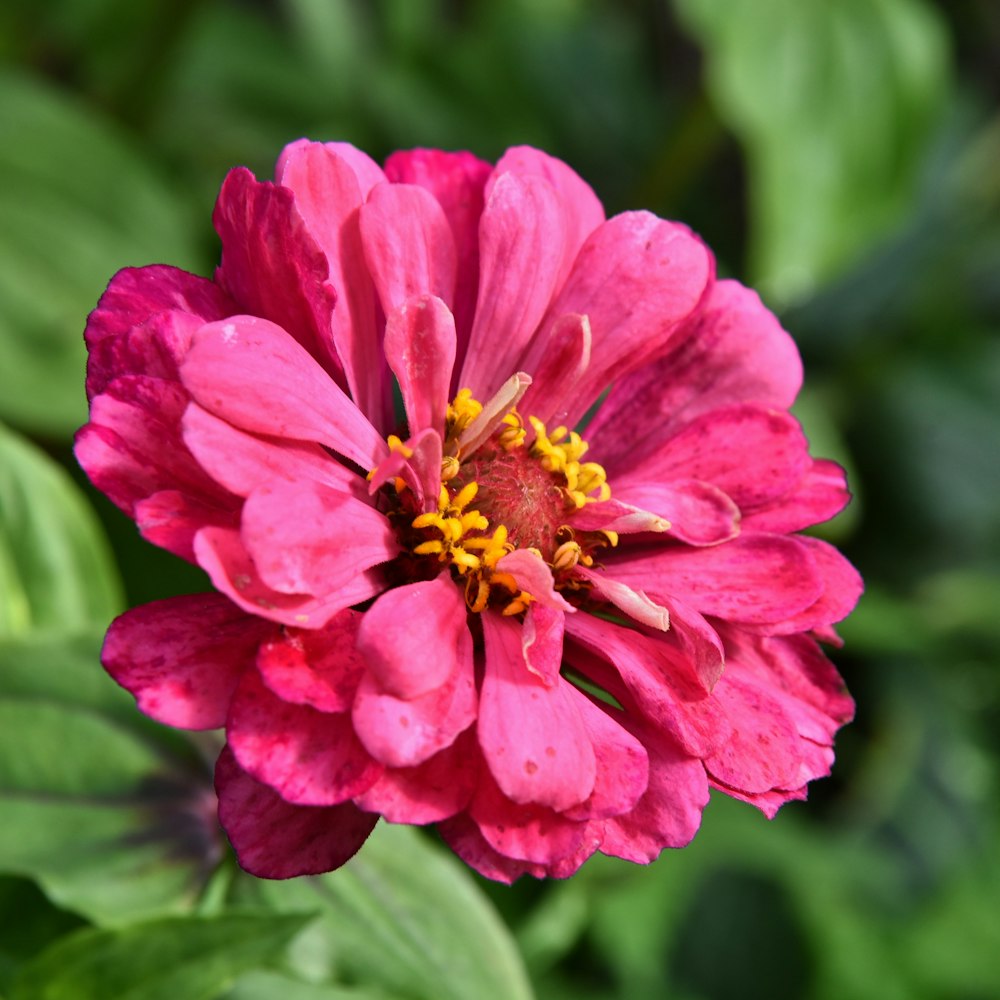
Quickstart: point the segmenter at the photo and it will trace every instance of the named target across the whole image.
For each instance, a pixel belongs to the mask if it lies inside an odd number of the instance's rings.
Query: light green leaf
[[[98,663],[99,637],[90,638],[5,641],[0,644],[0,870],[34,878],[56,905],[81,913],[98,924],[117,924],[167,913],[187,912],[195,902],[222,849],[214,815],[211,769],[182,737],[139,716],[125,693],[116,688]]]
[[[0,73],[0,350],[5,361],[0,370],[0,418],[53,435],[71,431],[87,418],[83,385],[86,356],[82,336],[86,318],[114,272],[122,267],[161,261],[191,267],[197,256],[181,201],[159,175],[99,115],[58,91],[11,71]]]
[[[909,209],[922,152],[947,90],[947,33],[939,15],[923,0],[673,0],[683,21],[706,49],[709,88],[719,115],[743,142],[749,169],[752,223],[750,257],[752,279],[775,301],[784,304],[809,296],[820,284],[846,269],[898,224]]]
[[[0,637],[24,635],[41,630],[69,633],[96,625],[105,626],[122,608],[123,601],[117,571],[97,519],[68,474],[33,445],[0,424]]]
[[[256,971],[241,977],[233,989],[225,994],[224,1000],[395,1000],[389,994],[360,987],[335,987],[325,984],[315,984],[293,979],[275,972]]]
[[[417,1000],[521,1000],[532,996],[528,979],[509,933],[462,864],[411,828],[381,823],[356,857],[339,870],[323,876],[278,882],[239,880],[235,894],[288,912],[319,911],[321,917],[296,943],[311,979],[323,976],[335,981],[355,982]]]
[[[303,927],[310,917],[262,913],[232,914],[214,918],[171,918],[115,930],[84,929],[62,940],[28,963],[15,980],[10,1000],[182,1000],[209,1000],[233,984],[241,973],[276,961],[292,939]]]

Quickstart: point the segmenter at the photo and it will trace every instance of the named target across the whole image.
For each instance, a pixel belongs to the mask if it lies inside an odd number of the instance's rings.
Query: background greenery
[[[332,0],[7,0],[0,9],[0,434],[0,995],[14,1000],[424,998],[844,998],[982,1000],[1000,996],[1000,663],[1000,114],[1000,7],[992,0]],[[84,417],[82,324],[111,274],[123,265],[164,261],[209,274],[219,254],[209,213],[225,170],[242,162],[268,177],[282,144],[299,136],[350,139],[377,157],[413,144],[469,149],[492,160],[510,143],[532,143],[563,157],[590,181],[611,212],[638,206],[691,223],[718,252],[721,270],[757,285],[799,342],[808,370],[800,411],[817,451],[846,462],[857,499],[826,531],[862,569],[869,587],[835,657],[859,702],[858,720],[839,738],[836,774],[769,824],[746,805],[715,799],[693,846],[642,869],[598,858],[567,883],[484,885],[418,832],[385,828],[343,872],[313,880],[260,884],[237,873],[211,823],[210,740],[191,741],[145,721],[96,665],[102,628],[124,606],[204,586],[198,573],[140,542],[133,527],[83,481],[68,448]]]

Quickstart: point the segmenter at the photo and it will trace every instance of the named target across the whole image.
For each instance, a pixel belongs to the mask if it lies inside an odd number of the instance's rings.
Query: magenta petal
[[[423,295],[435,296],[450,307],[453,303],[457,267],[454,238],[442,208],[430,192],[420,186],[383,183],[373,189],[359,216],[366,262],[375,284],[384,313],[388,316],[411,297]]]
[[[244,870],[259,877],[279,879],[324,873],[340,867],[358,851],[377,822],[377,815],[363,812],[350,803],[327,807],[304,807],[289,804],[272,789],[258,782],[241,769],[230,751],[225,748],[217,761],[215,783],[219,801],[219,818]]]
[[[603,572],[593,571],[578,565],[575,572],[591,583],[595,591],[612,605],[618,608],[635,621],[661,631],[666,631],[670,624],[669,613],[667,609],[650,599],[643,591],[634,589]]]
[[[386,360],[398,380],[411,435],[423,429],[442,430],[445,425],[456,346],[454,319],[443,301],[432,296],[419,296],[404,302],[388,316],[385,337]],[[434,471],[440,482],[440,468]]]
[[[310,354],[334,376],[340,373],[340,364],[333,354],[330,333],[330,318],[336,296],[327,282],[328,266],[322,251],[306,228],[291,191],[269,182],[258,182],[251,172],[242,166],[229,172],[223,184],[212,219],[222,242],[222,260],[215,279],[239,306],[238,311],[266,319],[288,330]]]
[[[398,553],[398,543],[386,517],[364,501],[346,492],[311,481],[275,482],[262,485],[247,498],[242,512],[241,535],[262,581],[275,590],[288,594],[306,593],[324,597],[350,585],[360,573],[393,558]]]
[[[234,507],[230,508],[206,503],[175,490],[163,490],[137,502],[133,510],[136,526],[144,539],[190,562],[196,562],[194,547],[194,538],[200,530],[207,526],[235,527],[238,523],[238,512]]]
[[[555,589],[555,582],[550,568],[538,554],[528,549],[518,549],[503,556],[497,563],[497,570],[513,575],[519,587],[530,594],[534,600],[551,608],[566,612],[575,612],[575,608],[566,601]]]
[[[700,548],[666,548],[647,556],[634,556],[624,552],[608,560],[610,573],[617,579],[636,587],[645,587],[668,604],[671,595],[676,595],[703,614],[750,623],[774,623],[787,619],[813,604],[823,593],[823,584],[808,547],[796,538],[757,534],[745,534],[719,546]]]
[[[670,537],[694,546],[714,545],[735,538],[740,532],[741,512],[731,498],[716,486],[694,479],[678,479],[667,481],[636,476],[615,481],[615,496],[618,500],[653,513],[669,521]]]
[[[381,774],[381,765],[370,757],[354,733],[350,714],[321,712],[306,705],[285,703],[265,686],[256,670],[250,670],[242,676],[232,702],[226,727],[228,744],[240,766],[255,778],[274,789],[288,802],[300,805],[326,806],[340,803],[366,790]]]
[[[505,856],[491,846],[484,837],[474,820],[466,813],[461,813],[439,824],[438,831],[444,841],[460,859],[487,878],[507,884],[512,883],[523,875],[529,874],[537,878],[544,878],[548,872],[546,866],[523,861]]]
[[[311,480],[344,490],[350,490],[360,497],[366,496],[364,479],[355,472],[336,460],[322,446],[309,442],[269,438],[241,431],[192,402],[185,411],[182,421],[183,440],[197,461],[215,481],[236,495],[245,498],[263,482],[274,480]]]
[[[670,521],[659,514],[646,510],[615,498],[588,504],[573,514],[573,529],[585,531],[606,531],[627,534],[646,532],[662,533],[670,529],[672,525]]]
[[[744,515],[744,525],[748,530],[778,533],[790,533],[827,521],[841,511],[851,499],[843,468],[834,462],[820,459],[813,462],[800,481],[788,494],[777,498],[771,503]]]
[[[305,630],[286,628],[280,637],[262,645],[257,656],[257,667],[266,686],[283,701],[295,704],[303,704],[325,712],[344,712],[351,709],[358,684],[366,668],[366,663],[356,648],[356,637],[361,618],[361,612],[347,609],[332,617],[321,629]]]
[[[484,757],[502,792],[517,803],[534,803],[560,811],[585,800],[593,790],[596,771],[594,751],[569,684],[560,678],[551,687],[528,668],[522,648],[521,624],[488,612],[482,616],[486,664],[481,693],[478,732]]]
[[[565,386],[561,395],[566,404],[569,426],[575,424],[608,385],[664,352],[673,334],[699,303],[712,277],[714,265],[708,250],[685,226],[661,220],[647,212],[629,212],[613,217],[595,230],[583,245],[565,286],[549,312],[550,321],[566,313],[587,314],[592,332],[591,362],[579,384]],[[641,422],[649,422],[648,413]]]
[[[193,541],[197,562],[208,574],[214,586],[239,606],[250,613],[287,625],[315,628],[321,626],[336,613],[370,598],[385,588],[378,571],[369,571],[359,575],[343,588],[320,598],[307,594],[292,595],[278,592],[264,584],[237,530],[221,527],[208,527],[200,530]]]
[[[445,572],[434,579],[410,584],[386,592],[365,612],[358,634],[358,649],[368,663],[371,674],[382,691],[404,699],[413,698],[438,688],[449,678],[460,672],[472,672],[465,603],[460,589]]]
[[[211,729],[224,725],[232,695],[241,674],[252,665],[259,644],[277,629],[274,625],[246,614],[221,595],[206,594],[171,598],[134,608],[115,620],[108,631],[101,654],[102,663],[114,679],[133,694],[141,711],[162,723],[186,729]]]
[[[563,656],[564,612],[533,601],[529,606],[523,622],[522,637],[522,650],[526,667],[550,687],[558,683]]]
[[[472,664],[472,640],[467,631],[463,637],[459,668],[439,688],[407,700],[384,692],[370,673],[363,677],[356,695],[353,712],[354,728],[372,756],[390,767],[405,768],[421,764],[449,745],[475,720],[477,701]]]
[[[422,825],[443,820],[454,815],[465,808],[477,788],[480,769],[480,758],[473,730],[462,732],[456,741],[419,765],[403,768],[387,768],[373,785],[353,801],[363,809],[381,814],[389,822]]]
[[[475,397],[483,399],[492,395],[515,368],[517,362],[549,306],[562,264],[565,243],[562,212],[553,189],[543,178],[501,175],[492,187],[480,221],[480,283],[475,318],[459,382],[471,388]]]
[[[533,415],[545,424],[565,424],[568,416],[566,409],[559,409],[566,385],[575,385],[583,376],[590,362],[592,336],[589,320],[585,315],[567,314],[558,318],[544,337],[537,337],[527,349],[518,366],[532,377],[532,381],[522,401],[522,412]]]
[[[788,409],[801,386],[802,366],[795,343],[754,292],[731,280],[715,281],[697,313],[666,354],[615,384],[587,431],[587,437],[611,477],[617,476],[657,447],[681,425],[712,409],[748,401],[776,409]]]

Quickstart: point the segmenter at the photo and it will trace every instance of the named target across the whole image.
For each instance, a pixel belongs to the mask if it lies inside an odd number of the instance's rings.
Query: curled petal
[[[497,563],[497,570],[513,575],[521,589],[531,594],[535,601],[563,612],[576,612],[575,608],[566,601],[555,589],[555,581],[550,568],[538,554],[526,549],[518,549],[503,556]]]

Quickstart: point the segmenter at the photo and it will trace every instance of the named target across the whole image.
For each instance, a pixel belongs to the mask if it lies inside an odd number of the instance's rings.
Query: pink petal
[[[286,628],[280,637],[262,645],[257,656],[257,667],[266,686],[284,702],[307,705],[324,712],[345,712],[351,708],[358,684],[366,668],[366,662],[356,647],[357,630],[362,617],[360,612],[347,609],[334,616],[322,629],[306,630]]]
[[[446,572],[434,579],[408,584],[383,593],[365,613],[358,632],[358,650],[368,663],[371,675],[383,692],[406,700],[433,691],[459,672],[472,672],[466,609],[462,592]]]
[[[630,811],[646,791],[649,777],[649,763],[647,753],[641,742],[623,726],[622,712],[598,703],[580,692],[576,700],[595,753],[597,768],[594,790],[586,801],[563,812],[568,819],[593,820],[616,816]]]
[[[404,768],[387,768],[371,788],[355,798],[356,804],[368,811],[379,813],[389,822],[422,825],[447,819],[465,808],[477,787],[480,769],[480,758],[473,730],[469,729],[460,735],[455,742],[417,766]]]
[[[467,457],[483,444],[501,425],[504,418],[518,403],[531,383],[531,378],[522,372],[516,372],[503,383],[493,396],[484,401],[481,411],[467,426],[459,437],[459,446],[463,457]]]
[[[458,669],[438,688],[407,700],[384,692],[370,673],[364,676],[357,691],[353,712],[354,725],[359,737],[373,756],[390,767],[403,768],[419,765],[449,745],[475,720],[477,701],[472,663],[472,638],[466,631],[460,651]]]
[[[492,169],[491,165],[466,152],[445,152],[427,149],[394,152],[385,163],[385,173],[391,182],[417,184],[431,192],[441,206],[452,230],[458,264],[453,311],[455,316],[458,339],[457,357],[460,364],[464,356],[475,309],[480,270],[478,226],[484,203],[484,185]]]
[[[652,451],[678,428],[706,411],[748,401],[779,410],[789,408],[801,386],[802,370],[797,348],[772,313],[764,307],[756,293],[731,280],[714,282],[701,308],[664,355],[616,384],[587,429],[587,439],[612,478]]]
[[[385,181],[386,177],[381,168],[369,155],[348,142],[332,141],[321,144],[325,149],[348,164],[354,174],[362,198],[366,197],[374,186]],[[305,149],[316,144],[311,140],[303,138],[286,145],[279,156],[275,170],[275,178],[278,184],[284,184],[286,166],[289,160],[300,156]]]
[[[460,859],[484,876],[495,881],[510,884],[526,873],[536,878],[544,878],[548,872],[546,866],[509,858],[496,850],[486,841],[479,828],[467,813],[461,813],[439,824],[437,829],[442,838]]]
[[[564,395],[564,386],[579,383],[590,362],[592,336],[588,316],[575,314],[564,314],[557,319],[545,336],[535,338],[523,357],[521,366],[533,379],[522,401],[523,412],[533,415],[544,423],[551,425],[566,424],[569,412],[557,408]]]
[[[574,426],[607,386],[663,353],[678,327],[697,306],[712,276],[714,264],[708,250],[685,226],[661,220],[647,212],[629,212],[608,220],[590,235],[580,251],[566,285],[549,311],[549,324],[565,313],[587,314],[593,337],[590,365],[578,384],[564,386],[560,398],[568,413],[567,424]]]
[[[497,563],[497,570],[513,575],[519,587],[531,595],[534,600],[551,608],[571,613],[576,611],[555,589],[555,582],[550,568],[538,554],[527,549],[518,549],[503,556]]]
[[[664,848],[679,848],[688,844],[699,828],[703,811],[709,800],[709,787],[704,767],[700,760],[684,752],[668,735],[649,728],[643,728],[642,738],[649,752],[649,774],[647,790],[637,804],[629,811],[608,819],[604,826],[603,853],[638,863],[648,863],[656,859]]]
[[[619,533],[664,532],[672,527],[672,523],[660,515],[619,500],[616,496],[604,501],[589,503],[572,515],[572,527],[577,530],[586,531],[611,531]]]
[[[454,319],[442,299],[427,295],[407,300],[388,316],[385,337],[386,360],[398,381],[411,434],[415,434],[422,429],[434,429],[442,433],[445,425],[456,346]]]
[[[423,512],[437,511],[441,483],[442,442],[440,433],[430,428],[426,428],[413,437],[409,438],[403,443],[410,452],[409,458],[402,451],[394,451],[373,470],[368,481],[368,496],[373,497],[384,486],[400,477],[414,494],[417,509]]]
[[[748,530],[778,533],[791,533],[826,521],[838,514],[852,498],[847,486],[845,472],[837,463],[823,459],[814,461],[800,481],[790,492],[766,505],[745,515],[744,524]]]
[[[591,583],[595,592],[635,621],[661,631],[666,631],[670,624],[669,613],[667,609],[653,601],[642,590],[635,590],[603,573],[590,570],[582,566],[577,566],[574,572]]]
[[[350,491],[360,498],[366,496],[365,483],[361,476],[336,460],[322,446],[309,442],[270,438],[241,431],[192,402],[185,410],[181,424],[184,442],[197,461],[215,481],[236,495],[245,498],[263,482],[275,480],[286,481],[311,480],[345,491]]]
[[[561,287],[570,271],[580,248],[589,234],[606,220],[602,205],[590,186],[564,162],[532,147],[520,146],[509,148],[497,163],[486,189],[487,198],[498,178],[509,172],[521,178],[541,177],[556,191],[561,211],[561,227],[565,236],[563,260],[556,281],[556,288]]]
[[[367,470],[377,465],[387,450],[385,443],[369,421],[308,353],[277,325],[251,316],[236,316],[224,322],[208,324],[200,330],[180,372],[185,385],[197,402],[210,412],[247,431],[273,436],[323,443]]]
[[[793,790],[771,790],[758,794],[741,792],[710,779],[711,787],[726,794],[732,798],[756,807],[769,819],[773,819],[781,807],[790,801],[807,799],[807,788],[803,787]]]
[[[387,417],[382,357],[376,327],[375,290],[364,259],[360,222],[360,209],[363,199],[358,179],[352,164],[322,143],[297,143],[285,149],[279,162],[280,184],[294,193],[294,205],[327,262],[329,283],[336,292],[336,307],[329,322],[333,341],[353,398],[361,411],[378,427],[383,428]]]
[[[768,502],[786,493],[798,483],[811,463],[805,438],[797,421],[787,413],[766,409],[753,404],[741,404],[704,413],[662,443],[658,449],[626,473],[626,480],[656,482],[687,478],[710,483],[723,491],[741,508],[751,508]]]
[[[215,279],[240,307],[236,311],[260,317],[286,329],[335,378],[340,376],[341,366],[334,353],[330,335],[330,316],[337,297],[327,281],[329,268],[323,254],[304,223],[291,191],[268,182],[258,182],[250,171],[241,166],[229,172],[222,186],[212,220],[222,242],[222,260]]]
[[[276,481],[261,486],[247,498],[242,513],[241,536],[262,580],[267,586],[283,593],[327,596],[347,586],[362,572],[392,559],[399,551],[398,542],[386,517],[367,503],[346,492],[313,481],[289,482]]]
[[[132,609],[115,620],[109,628],[101,654],[102,663],[114,679],[133,694],[141,711],[160,722],[183,729],[212,729],[224,725],[232,695],[241,674],[252,665],[258,645],[277,629],[273,624],[247,615],[221,595],[206,594],[170,598]]]
[[[198,532],[207,526],[236,527],[238,523],[238,510],[234,507],[229,508],[206,503],[176,490],[163,490],[137,502],[134,507],[133,514],[139,532],[146,540],[190,562],[195,562],[194,539]]]
[[[615,499],[653,513],[668,521],[670,536],[689,545],[701,546],[718,544],[736,537],[740,532],[741,512],[731,498],[716,486],[693,479],[656,480],[637,476],[614,480]]]
[[[350,714],[321,712],[308,706],[283,702],[265,686],[255,669],[243,674],[235,692],[226,727],[228,744],[238,764],[254,778],[274,789],[287,802],[299,805],[324,806],[335,805],[363,792],[377,779],[382,769],[380,764],[372,759],[354,734]]]
[[[219,818],[245,871],[262,878],[286,878],[324,873],[340,867],[358,851],[377,821],[378,816],[363,812],[350,803],[321,808],[295,806],[285,801],[269,787],[258,782],[241,769],[230,751],[224,749],[217,762],[215,783],[219,801]]]
[[[489,845],[502,855],[516,859],[547,865],[581,851],[592,828],[589,824],[566,819],[556,810],[534,803],[520,804],[510,801],[488,775],[484,776],[468,811]],[[592,854],[600,844],[599,835],[589,847],[588,854]]]
[[[564,624],[565,612],[533,601],[529,606],[523,622],[522,637],[522,652],[527,669],[537,676],[550,688],[558,683],[562,663]]]
[[[319,628],[338,612],[371,598],[386,586],[379,572],[374,570],[361,574],[340,590],[318,598],[309,594],[290,595],[276,591],[262,582],[237,530],[221,527],[208,527],[200,530],[194,540],[194,550],[198,563],[210,577],[214,586],[239,606],[252,614],[287,625]]]
[[[703,548],[665,547],[645,557],[623,552],[607,559],[608,571],[618,580],[634,587],[643,587],[669,606],[671,596],[675,595],[703,614],[749,623],[776,623],[789,618],[813,604],[823,593],[822,581],[808,547],[796,539],[781,536],[744,534],[719,546]]]
[[[361,210],[360,221],[365,258],[385,314],[390,315],[409,298],[417,296],[434,296],[449,306],[453,303],[457,267],[454,238],[443,210],[432,194],[425,189],[414,185],[382,183],[374,188]]]
[[[594,751],[569,684],[560,680],[551,687],[528,668],[522,649],[521,624],[492,613],[481,615],[485,645],[485,671],[481,691],[478,732],[484,757],[503,794],[518,803],[533,803],[560,811],[585,800],[593,790],[596,771]]]
[[[481,399],[493,394],[513,370],[551,302],[566,249],[562,213],[555,191],[543,178],[505,174],[494,181],[480,221],[480,279],[476,310],[468,349],[459,381]]]

